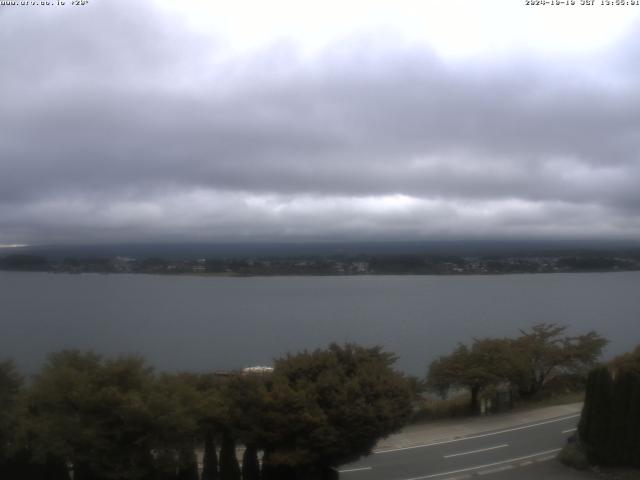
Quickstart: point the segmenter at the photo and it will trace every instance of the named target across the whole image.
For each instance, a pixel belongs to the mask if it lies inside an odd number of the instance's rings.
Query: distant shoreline
[[[0,270],[19,271],[43,271],[74,274],[83,273],[143,273],[147,274],[231,277],[349,276],[372,275],[436,275],[440,276],[557,273],[588,273],[630,271],[640,271],[640,251],[628,252],[591,252],[568,251],[554,254],[533,253],[480,255],[392,254],[362,254],[216,257],[199,257],[181,258],[141,256],[137,257],[117,256],[87,257],[71,256],[60,258],[29,254],[13,254],[0,256]]]
[[[66,275],[70,276],[83,275],[97,275],[114,276],[125,275],[171,277],[229,278],[283,278],[306,277],[325,277],[344,278],[367,277],[407,277],[411,276],[422,277],[476,277],[522,275],[545,275],[568,274],[596,274],[619,273],[629,273],[640,272],[640,269],[626,270],[563,271],[549,272],[496,272],[474,273],[414,273],[410,272],[402,273],[372,273],[350,274],[328,273],[294,273],[288,274],[276,273],[272,274],[260,273],[253,274],[232,272],[220,273],[209,273],[183,272],[177,273],[163,272],[73,272],[42,270],[18,270],[0,269],[0,272],[17,273],[45,273],[55,275]]]

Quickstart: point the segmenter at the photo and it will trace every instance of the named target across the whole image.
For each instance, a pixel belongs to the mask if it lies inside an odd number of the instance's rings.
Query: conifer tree
[[[43,475],[43,479],[48,480],[70,480],[69,470],[65,462],[57,458],[49,457],[43,465],[43,469],[45,470],[45,474]]]
[[[156,453],[155,464],[155,480],[177,480],[178,466],[178,460],[174,451],[170,449],[162,448]]]
[[[608,462],[613,465],[625,465],[631,463],[633,453],[632,452],[633,447],[630,443],[631,439],[630,425],[632,413],[631,398],[634,380],[633,375],[629,372],[622,370],[617,374],[613,383],[611,417],[610,432],[611,430],[610,440],[607,444],[608,448],[606,454]]]
[[[635,467],[640,467],[640,374],[635,374],[635,381],[633,385],[631,418],[629,420],[629,429],[631,433],[631,445],[633,445],[633,460],[632,465]]]
[[[629,422],[629,442],[631,447],[632,459],[631,466],[640,467],[640,373],[636,372],[634,375],[634,380],[630,403],[631,403],[631,408]]]
[[[618,421],[613,426],[614,430],[620,437],[619,443],[616,446],[618,453],[618,464],[626,466],[640,466],[640,372],[634,371],[630,369],[624,369],[619,372],[616,383],[620,382],[623,385],[619,387],[620,394],[625,396],[624,400],[627,407],[626,411],[623,416],[617,409],[620,402],[617,398],[616,405],[614,405],[614,417],[618,417]]]
[[[239,465],[237,460],[236,453],[235,442],[229,432],[224,432],[222,439],[222,443],[220,455],[220,480],[241,480],[241,474]]]
[[[593,415],[594,402],[596,383],[595,376],[596,369],[592,369],[589,373],[587,378],[585,390],[585,397],[578,426],[578,436],[581,442],[586,445],[591,437],[592,421]]]
[[[11,480],[15,479],[36,480],[70,480],[69,470],[64,461],[55,458],[51,456],[36,461],[31,453],[28,450],[24,449],[12,455],[3,465],[0,465],[0,479],[6,479]]]
[[[15,447],[17,407],[17,400],[19,393],[22,388],[23,379],[18,373],[12,361],[4,361],[0,363],[0,473],[5,469],[14,468],[15,461],[13,459]]]
[[[214,436],[211,432],[206,432],[205,437],[203,463],[202,480],[217,480],[219,479],[217,454]]]
[[[82,462],[75,465],[73,469],[73,480],[100,480],[100,477],[94,472],[89,464],[85,462]]]
[[[612,377],[607,367],[601,366],[594,369],[589,373],[587,392],[588,398],[584,401],[587,405],[584,417],[581,422],[580,435],[581,440],[586,447],[586,452],[591,462],[598,464],[607,464],[609,459],[607,453],[609,452],[608,443],[610,439],[610,433],[612,385]]]
[[[244,480],[260,480],[260,467],[257,454],[257,448],[253,445],[247,445],[245,451],[243,455],[242,478]]]
[[[193,448],[183,447],[179,453],[179,459],[178,480],[199,480],[197,458]]]

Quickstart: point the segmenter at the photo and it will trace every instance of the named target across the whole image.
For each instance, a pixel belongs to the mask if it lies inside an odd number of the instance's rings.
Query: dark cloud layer
[[[0,49],[0,244],[156,239],[311,238],[417,238],[483,236],[584,237],[636,238],[640,231],[640,104],[638,59],[640,44],[637,28],[614,50],[585,57],[524,55],[464,62],[445,61],[424,47],[393,42],[369,42],[366,36],[338,43],[311,57],[301,56],[285,44],[268,45],[261,51],[228,56],[223,43],[191,33],[179,21],[162,15],[149,4],[127,5],[114,0],[84,11],[64,9],[53,12],[13,9],[0,11],[0,42],[18,47]]]

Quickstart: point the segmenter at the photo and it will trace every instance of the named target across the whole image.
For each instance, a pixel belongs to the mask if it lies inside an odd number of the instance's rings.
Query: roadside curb
[[[452,422],[437,422],[426,424],[409,426],[400,432],[384,439],[372,450],[373,455],[401,449],[411,449],[455,441],[479,435],[490,435],[496,432],[513,428],[529,428],[528,425],[546,422],[550,422],[579,415],[582,408],[582,402],[560,406],[548,407],[522,412],[513,412],[487,417],[472,417],[464,421]]]

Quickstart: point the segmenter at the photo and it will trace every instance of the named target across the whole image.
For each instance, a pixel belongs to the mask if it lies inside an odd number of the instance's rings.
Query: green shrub
[[[589,463],[586,454],[581,450],[577,444],[573,443],[566,445],[560,452],[558,457],[561,462],[566,465],[579,470],[585,470],[589,468]]]

